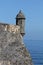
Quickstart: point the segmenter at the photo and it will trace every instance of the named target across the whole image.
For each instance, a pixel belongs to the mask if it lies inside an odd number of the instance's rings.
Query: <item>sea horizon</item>
[[[34,65],[43,65],[43,40],[24,40],[25,47],[26,47],[30,54],[32,58],[32,61]]]

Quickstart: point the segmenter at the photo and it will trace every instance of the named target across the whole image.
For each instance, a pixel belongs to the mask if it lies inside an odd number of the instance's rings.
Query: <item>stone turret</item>
[[[23,37],[25,33],[25,17],[21,10],[20,10],[16,17],[16,25],[19,25],[20,27],[20,33]]]

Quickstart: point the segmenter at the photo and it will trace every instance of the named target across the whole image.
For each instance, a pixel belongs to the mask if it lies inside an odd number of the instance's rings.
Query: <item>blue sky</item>
[[[25,24],[25,28],[26,34],[27,35],[23,36],[29,40],[43,40],[43,0],[0,0],[0,22],[4,22],[5,24],[5,22],[11,24],[15,24],[15,20],[16,22],[15,18],[17,14],[19,11],[20,10],[22,10],[25,15],[26,19]]]

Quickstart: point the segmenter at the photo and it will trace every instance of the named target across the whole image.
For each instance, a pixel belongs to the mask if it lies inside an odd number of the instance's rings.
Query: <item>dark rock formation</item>
[[[33,65],[32,62],[32,60],[29,53],[25,47],[23,43],[22,36],[18,33],[13,34],[15,33],[11,33],[7,31],[0,31],[0,65]]]

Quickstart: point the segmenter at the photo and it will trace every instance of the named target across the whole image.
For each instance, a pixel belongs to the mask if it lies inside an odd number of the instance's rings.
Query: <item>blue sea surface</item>
[[[32,59],[34,65],[43,65],[43,40],[24,40],[25,45],[28,51],[30,52]]]

